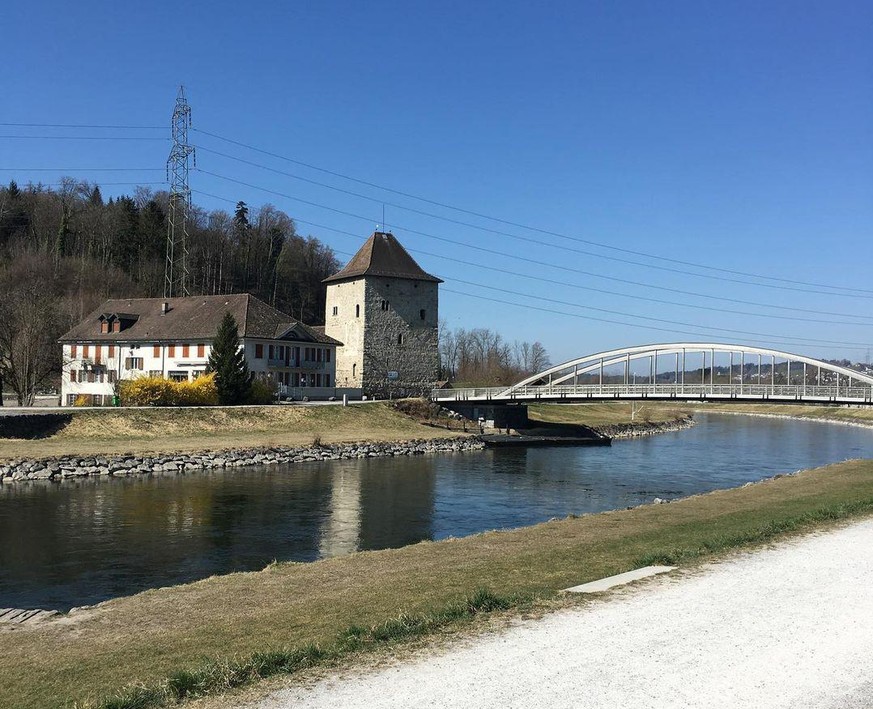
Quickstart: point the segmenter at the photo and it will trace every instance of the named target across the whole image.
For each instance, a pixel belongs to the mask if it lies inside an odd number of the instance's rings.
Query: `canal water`
[[[496,529],[523,526],[566,515],[597,512],[740,485],[778,474],[857,457],[873,457],[873,430],[814,422],[707,414],[690,430],[613,443],[613,447],[504,449],[442,455],[324,462],[179,475],[84,479],[4,485],[0,490],[0,607],[67,609],[154,587],[180,583],[232,571],[260,569],[273,560],[309,561],[364,549],[378,549]]]

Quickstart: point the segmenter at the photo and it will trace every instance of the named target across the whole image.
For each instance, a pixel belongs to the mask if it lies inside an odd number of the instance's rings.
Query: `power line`
[[[9,127],[36,127],[59,128],[90,129],[129,129],[133,130],[148,129],[166,130],[166,126],[130,125],[80,124],[35,123],[0,122],[0,126]]]
[[[667,291],[685,295],[756,305],[761,304],[688,291],[610,276],[520,256],[436,235],[402,226],[404,231],[414,234],[494,255],[566,271],[589,277],[599,278],[635,286]],[[223,180],[244,186],[356,219],[372,222],[371,218],[273,190],[198,168],[199,172]],[[830,293],[824,295],[869,299],[873,300],[873,296]],[[818,294],[823,293],[806,289],[771,286],[765,286],[785,290],[790,290]]]
[[[448,204],[384,186],[327,169],[260,148],[201,129],[192,129],[202,134],[218,140],[343,179],[436,206],[492,221],[510,226],[618,252],[685,266],[752,278],[775,281],[779,283],[804,285],[812,287],[873,294],[873,290],[846,287],[772,276],[708,265],[620,247],[614,245],[524,224]],[[637,265],[649,266],[649,264],[639,263]]]
[[[453,282],[487,289],[500,292],[567,306],[584,308],[598,312],[625,317],[638,318],[649,321],[713,331],[762,337],[769,337],[774,339],[819,344],[849,345],[863,347],[867,347],[866,343],[840,341],[777,335],[752,331],[739,330],[728,328],[708,326],[695,323],[689,323],[648,316],[641,316],[629,313],[586,305],[540,296],[528,294],[502,288],[464,280],[452,277]]]
[[[632,318],[639,320],[709,330],[720,333],[751,335],[758,337],[765,337],[791,344],[806,346],[813,344],[833,346],[838,345],[861,349],[867,346],[866,343],[849,342],[777,335],[758,332],[715,327],[640,315],[579,304],[536,295],[527,294],[458,278],[446,276],[446,280],[514,295],[572,307],[583,307],[598,312]],[[557,314],[564,314],[612,324],[618,324],[631,327],[643,327],[677,333],[698,335],[701,333],[675,329],[669,329],[605,319],[592,316],[582,316],[578,314],[548,310]],[[235,201],[195,189],[195,193],[202,194],[231,203]],[[450,289],[443,289],[448,292],[459,293]],[[523,307],[534,307],[521,304],[514,303]],[[472,297],[483,297],[465,293]]]
[[[37,136],[15,135],[0,135],[0,139],[49,140],[89,140],[126,141],[130,140],[135,141],[162,141],[166,142],[168,138],[145,136]]]
[[[738,284],[784,290],[785,286],[759,283],[750,281],[714,275],[696,273],[681,269],[596,253],[587,250],[564,246],[487,227],[390,202],[308,178],[199,145],[199,150],[309,184],[379,204],[435,219],[496,235],[510,238],[528,243],[577,253],[590,258],[595,258],[668,272]],[[837,293],[822,292],[823,295],[849,295]],[[867,293],[873,293],[862,289],[846,289]],[[829,288],[842,288],[844,287],[823,286]],[[398,224],[398,228],[408,230]]]
[[[429,256],[499,273],[542,282],[552,285],[561,285],[577,289],[630,298],[638,300],[642,297],[616,291],[611,291],[532,275],[468,261],[430,252],[416,248],[411,250],[416,254]],[[820,322],[830,324],[843,324],[857,326],[868,326],[872,323],[819,320],[807,318],[795,318],[779,315],[772,315],[716,308],[694,304],[662,300],[646,297],[645,301],[691,308],[702,309],[741,315],[751,315],[759,317],[791,319],[806,322]],[[776,305],[764,305],[763,307],[795,312],[873,320],[873,316],[830,312]],[[296,222],[348,236],[359,241],[363,240],[359,234],[303,219],[292,217]],[[761,306],[762,304],[751,301],[698,294],[663,287],[664,290],[753,306]],[[196,193],[230,203],[235,204],[239,201],[199,190],[195,190]],[[661,288],[657,286],[643,286],[651,288]]]
[[[102,171],[125,172],[134,172],[157,171],[164,172],[166,168],[120,168],[106,167],[84,168],[6,168],[0,167],[0,171],[25,172],[97,172]]]
[[[577,313],[572,313],[516,302],[509,302],[505,300],[459,291],[443,287],[442,291],[466,297],[497,303],[503,306],[519,307],[534,311],[560,315],[615,325],[620,325],[633,328],[641,328],[673,334],[683,334],[705,338],[710,336],[703,333],[686,331],[647,325],[624,322],[592,316],[587,316]],[[863,347],[840,347],[839,349],[863,350]],[[761,342],[748,344],[766,344],[766,340]]]

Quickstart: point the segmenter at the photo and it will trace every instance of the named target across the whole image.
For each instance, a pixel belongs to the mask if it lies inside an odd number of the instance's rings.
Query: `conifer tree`
[[[244,402],[249,395],[251,384],[251,376],[239,341],[238,326],[233,316],[228,312],[224,316],[212,345],[207,367],[207,372],[214,372],[216,376],[216,386],[220,403],[224,405],[238,404]]]

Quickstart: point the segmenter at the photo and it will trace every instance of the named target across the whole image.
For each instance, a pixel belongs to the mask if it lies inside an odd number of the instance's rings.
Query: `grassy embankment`
[[[345,653],[383,647],[395,640],[459,624],[486,610],[518,607],[519,598],[556,601],[559,589],[654,562],[689,563],[708,554],[763,541],[840,518],[873,512],[873,460],[848,462],[746,487],[693,497],[666,505],[652,505],[546,523],[532,527],[343,557],[307,564],[279,563],[260,572],[233,574],[114,600],[60,622],[3,633],[0,645],[0,707],[59,707],[69,700],[93,700],[101,707],[152,707],[203,691],[216,691],[263,676],[335,660]],[[117,703],[104,702],[106,696],[133,682],[144,683]],[[481,588],[488,588],[498,597],[474,595]]]
[[[399,412],[387,401],[348,406],[276,406],[250,407],[107,409],[72,411],[70,421],[46,437],[34,440],[0,438],[0,460],[16,458],[42,458],[64,455],[92,455],[168,453],[231,448],[309,445],[317,438],[324,444],[358,441],[385,441],[463,435],[454,421],[455,430],[445,430],[442,420],[429,420],[420,410],[428,407],[406,406],[413,418]],[[578,423],[593,426],[631,422],[631,406],[626,404],[567,406],[548,405],[531,407],[531,417],[536,420]],[[664,407],[646,407],[635,414],[637,420],[661,421],[681,417],[681,411]],[[421,425],[420,420],[427,420],[434,425]]]
[[[780,416],[836,422],[849,423],[854,423],[873,426],[873,407],[859,408],[849,408],[838,406],[819,406],[784,404],[756,404],[722,403],[681,404],[678,409],[689,412],[696,411],[718,413],[733,413],[755,415]]]
[[[684,418],[691,412],[690,408],[671,404],[651,403],[598,403],[596,404],[533,404],[529,406],[529,418],[534,421],[583,425],[595,428],[605,426],[626,424],[634,422],[662,423],[671,422]]]
[[[386,441],[459,435],[443,429],[423,426],[396,411],[385,401],[348,406],[285,406],[192,408],[102,409],[72,412],[70,422],[48,437],[35,440],[0,439],[0,460],[21,457],[42,458],[61,455],[138,454],[252,447],[309,445],[317,438],[324,444],[358,441]]]

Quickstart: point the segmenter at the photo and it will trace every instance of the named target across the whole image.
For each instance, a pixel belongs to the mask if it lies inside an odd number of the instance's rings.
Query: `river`
[[[735,486],[778,474],[858,457],[873,457],[873,429],[787,419],[700,414],[695,428],[641,439],[615,441],[612,447],[501,449],[442,455],[324,462],[179,475],[96,478],[10,484],[0,487],[0,607],[67,609],[150,588],[185,582],[232,571],[260,569],[273,560],[309,561],[364,549],[377,549],[536,523],[555,517],[596,512]]]

